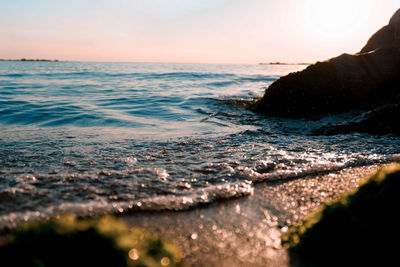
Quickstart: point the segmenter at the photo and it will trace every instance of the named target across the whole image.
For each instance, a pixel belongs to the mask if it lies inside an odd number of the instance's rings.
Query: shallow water
[[[220,199],[245,196],[252,193],[254,182],[293,178],[333,171],[352,166],[370,165],[400,159],[400,138],[392,136],[377,137],[358,134],[331,136],[313,136],[309,134],[313,128],[342,120],[341,115],[318,121],[293,120],[263,117],[228,103],[228,99],[251,99],[262,94],[265,87],[281,76],[293,71],[302,70],[303,66],[164,64],[44,62],[0,62],[0,228],[12,227],[25,220],[70,212],[82,215],[140,210],[186,209]]]

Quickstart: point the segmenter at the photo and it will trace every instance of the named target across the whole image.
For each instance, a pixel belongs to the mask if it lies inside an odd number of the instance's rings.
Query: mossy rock
[[[400,238],[398,223],[400,177],[400,164],[393,164],[381,169],[371,176],[364,179],[357,190],[342,196],[341,198],[333,202],[327,203],[311,214],[299,225],[289,227],[288,231],[282,235],[282,244],[289,249],[292,259],[300,266],[387,266],[398,265],[398,259],[397,255]]]
[[[87,266],[159,266],[182,266],[182,259],[179,248],[175,245],[159,238],[142,229],[136,228],[130,229],[121,221],[109,216],[96,219],[80,220],[71,215],[51,219],[47,221],[38,221],[25,225],[13,233],[8,242],[0,247],[0,266]]]

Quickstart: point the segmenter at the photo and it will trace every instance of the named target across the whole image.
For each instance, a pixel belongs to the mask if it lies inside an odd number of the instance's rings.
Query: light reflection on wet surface
[[[222,200],[252,195],[256,182],[286,180],[331,172],[354,166],[365,166],[399,159],[400,138],[392,136],[378,137],[356,134],[325,137],[308,135],[312,129],[343,120],[343,116],[335,116],[318,121],[290,120],[264,117],[230,104],[229,99],[251,99],[263,93],[263,88],[282,75],[305,67],[299,66],[156,64],[56,63],[12,63],[0,62],[0,229],[13,227],[23,221],[66,213],[90,216],[106,213],[122,213],[141,210],[185,210]],[[242,213],[242,205],[237,210]]]
[[[343,193],[357,187],[359,180],[376,169],[376,166],[352,168],[329,174],[303,178],[287,181],[278,181],[270,183],[263,183],[255,185],[254,194],[246,198],[216,203],[210,206],[189,211],[179,212],[166,212],[131,214],[121,217],[131,225],[144,227],[173,241],[182,248],[185,258],[185,263],[189,266],[261,266],[284,267],[293,266],[287,254],[286,250],[281,247],[280,238],[282,232],[288,224],[295,223],[302,219],[311,211],[317,208],[322,202],[333,199]],[[192,238],[195,233],[196,239]]]
[[[24,132],[22,137],[10,130],[1,132],[0,153],[1,174],[0,191],[0,223],[3,228],[16,218],[34,218],[40,211],[40,218],[68,212],[84,215],[92,215],[104,213],[118,213],[130,210],[182,210],[222,199],[251,195],[254,182],[282,180],[326,173],[353,166],[361,166],[387,162],[398,159],[399,146],[393,145],[400,141],[395,137],[386,137],[382,140],[378,137],[351,135],[326,138],[318,138],[294,134],[278,137],[261,134],[265,130],[247,131],[236,134],[210,136],[206,138],[178,138],[161,141],[132,139],[123,135],[115,136],[106,135],[95,129],[88,130],[84,135],[79,128],[80,138],[71,138],[77,135],[71,130],[48,129]]]

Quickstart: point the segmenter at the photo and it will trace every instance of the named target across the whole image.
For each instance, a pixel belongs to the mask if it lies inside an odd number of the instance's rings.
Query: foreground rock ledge
[[[361,51],[355,55],[343,54],[337,57],[311,65],[301,72],[292,73],[277,80],[266,90],[264,96],[255,102],[253,107],[255,111],[266,115],[295,118],[312,117],[344,112],[356,109],[368,109],[385,104],[398,102],[400,93],[400,8],[390,20],[389,24],[385,26],[373,35]]]
[[[295,266],[391,266],[398,261],[398,242],[400,235],[397,228],[398,220],[397,212],[399,203],[398,190],[400,183],[400,164],[392,164],[381,169],[374,174],[362,181],[360,187],[354,191],[344,195],[336,201],[325,204],[317,210],[308,215],[306,219],[298,225],[290,226],[287,231],[282,237],[282,244],[289,248],[293,261],[302,263]]]
[[[165,266],[183,266],[182,256],[178,247],[142,229],[136,228],[129,229],[125,223],[110,216],[80,220],[72,215],[65,215],[45,221],[36,221],[23,226],[12,233],[8,238],[9,240],[0,245],[0,252],[1,266],[41,266],[52,267],[75,266],[113,266],[117,267],[134,266],[160,267]]]

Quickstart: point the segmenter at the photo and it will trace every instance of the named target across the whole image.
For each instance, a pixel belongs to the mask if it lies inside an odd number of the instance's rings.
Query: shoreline
[[[358,187],[361,179],[371,174],[378,169],[389,164],[389,163],[343,169],[335,172],[313,176],[268,182],[262,182],[254,184],[254,192],[251,196],[233,199],[221,200],[204,206],[182,211],[141,211],[114,215],[129,226],[142,228],[161,238],[178,246],[181,250],[185,266],[249,266],[294,267],[302,263],[290,257],[287,249],[281,247],[281,235],[286,225],[298,223],[324,202],[332,200]],[[6,241],[9,233],[3,233],[0,237],[0,243]]]
[[[130,214],[119,215],[130,227],[141,227],[178,245],[181,249],[187,266],[246,266],[250,264],[254,266],[293,266],[286,250],[281,247],[280,238],[281,232],[287,224],[292,224],[300,221],[310,212],[326,201],[332,200],[344,193],[357,188],[360,179],[370,174],[383,165],[370,165],[372,166],[354,167],[323,175],[311,176],[291,180],[259,183],[254,186],[254,195],[243,198],[221,201],[205,206],[186,211],[139,212]]]

